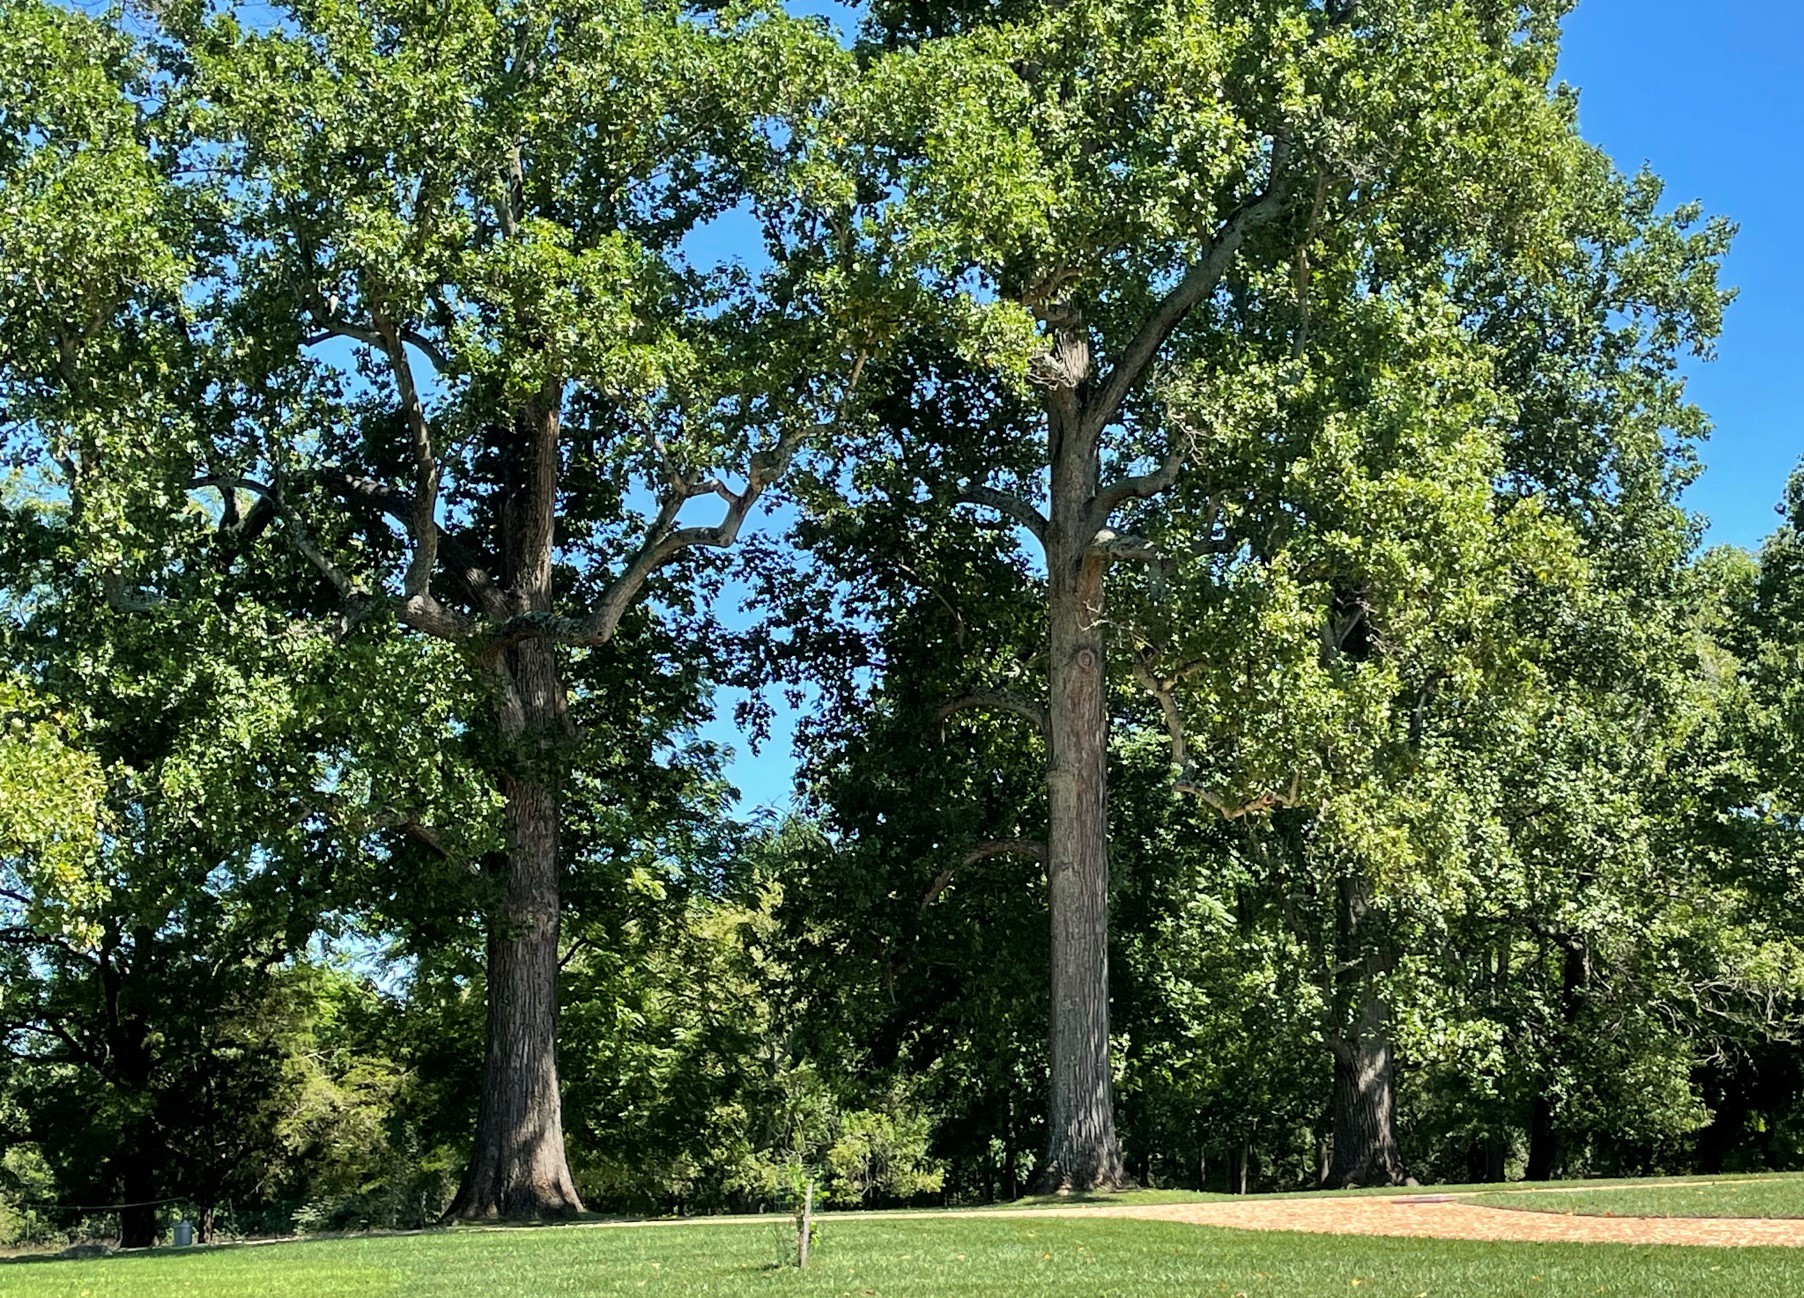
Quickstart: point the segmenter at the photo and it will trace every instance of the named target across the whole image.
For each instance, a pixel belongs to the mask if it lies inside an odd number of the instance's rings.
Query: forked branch
[[[599,645],[609,640],[644,585],[658,569],[693,548],[727,548],[735,542],[747,516],[767,489],[786,473],[796,454],[807,441],[839,424],[859,382],[868,354],[861,351],[855,358],[832,417],[819,423],[791,425],[783,430],[773,444],[752,454],[744,488],[736,492],[712,478],[692,483],[666,470],[669,480],[656,515],[639,549],[615,578],[586,618],[564,618],[531,613],[507,620],[495,638],[499,646],[532,635],[543,635],[568,643]],[[726,505],[719,522],[709,526],[675,526],[684,503],[708,493],[720,496]]]

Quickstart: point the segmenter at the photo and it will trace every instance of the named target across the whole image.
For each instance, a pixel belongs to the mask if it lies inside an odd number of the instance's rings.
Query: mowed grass
[[[1567,1190],[1486,1194],[1472,1197],[1469,1201],[1482,1206],[1582,1215],[1630,1217],[1735,1217],[1804,1218],[1804,1173],[1720,1181],[1629,1186],[1621,1188],[1579,1188]]]
[[[960,1217],[827,1219],[808,1272],[774,1267],[782,1226],[773,1222],[458,1231],[144,1254],[81,1262],[21,1262],[0,1265],[0,1294],[8,1298],[385,1298],[389,1295],[524,1298],[548,1295],[840,1295],[849,1298],[939,1298],[944,1295],[1245,1295],[1249,1298],[1316,1298],[1331,1294],[1401,1298],[1497,1298],[1509,1295],[1711,1296],[1718,1295],[1804,1296],[1804,1257],[1788,1250],[1507,1244],[1240,1232],[1148,1221],[1066,1217],[1047,1213],[991,1218]]]

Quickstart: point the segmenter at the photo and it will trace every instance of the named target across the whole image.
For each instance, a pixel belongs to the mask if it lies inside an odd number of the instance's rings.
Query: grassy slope
[[[782,1227],[773,1223],[468,1231],[147,1254],[90,1262],[40,1262],[0,1265],[0,1298],[372,1298],[394,1296],[541,1298],[546,1295],[748,1294],[931,1298],[941,1295],[1072,1295],[1243,1294],[1250,1298],[1313,1298],[1334,1292],[1388,1298],[1500,1298],[1507,1295],[1699,1296],[1761,1294],[1763,1298],[1804,1297],[1804,1269],[1789,1251],[1518,1245],[1222,1231],[1167,1223],[1027,1215],[1005,1218],[827,1219],[809,1272],[773,1269]]]
[[[1654,1217],[1804,1217],[1804,1174],[1782,1176],[1656,1185],[1639,1185],[1616,1189],[1588,1187],[1561,1191],[1488,1194],[1474,1197],[1471,1202],[1484,1206],[1558,1213]]]

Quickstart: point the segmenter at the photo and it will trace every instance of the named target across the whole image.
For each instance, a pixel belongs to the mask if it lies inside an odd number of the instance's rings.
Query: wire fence
[[[12,1246],[28,1253],[87,1243],[117,1243],[122,1237],[122,1214],[129,1209],[157,1209],[157,1230],[163,1235],[176,1220],[197,1220],[195,1212],[180,1212],[178,1208],[192,1208],[192,1201],[179,1197],[106,1204],[71,1204],[56,1200],[0,1201],[0,1205],[11,1217]]]

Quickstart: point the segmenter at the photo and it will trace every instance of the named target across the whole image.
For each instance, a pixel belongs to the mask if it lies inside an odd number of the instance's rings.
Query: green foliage
[[[100,886],[93,869],[102,844],[104,778],[98,763],[73,740],[65,725],[21,684],[0,678],[0,881],[13,896],[28,898],[22,918],[33,925],[73,932],[82,927]]]
[[[484,948],[506,906],[509,790],[550,773],[560,786],[561,1068],[569,1158],[584,1196],[609,1209],[698,1212],[782,1205],[811,1176],[833,1206],[1017,1195],[1044,1137],[1046,740],[1020,695],[1045,678],[1046,562],[1026,543],[1046,487],[1056,393],[1115,393],[1095,432],[1104,483],[1148,478],[1081,538],[1109,567],[1109,789],[1115,1078],[1128,1160],[1148,1183],[1309,1185],[1329,1141],[1335,1058],[1366,1036],[1396,1047],[1403,1151],[1424,1176],[1799,1163],[1804,1087],[1794,1048],[1804,991],[1804,469],[1762,552],[1702,554],[1679,498],[1709,422],[1686,397],[1681,368],[1715,345],[1729,229],[1586,145],[1555,69],[1561,2],[1078,0],[1063,5],[874,3],[851,48],[776,8],[610,0],[161,5],[130,17],[0,0],[0,446],[17,467],[0,510],[0,1202],[175,1197],[244,1231],[426,1224],[445,1207],[482,1087]],[[800,812],[780,825],[736,823],[718,751],[695,736],[723,680],[802,705]],[[775,483],[805,446],[790,547],[758,546],[746,574],[768,620],[727,638],[709,609],[732,590],[695,511]],[[553,638],[554,717],[513,727],[521,656]],[[709,241],[743,225],[766,256],[713,265]],[[544,517],[533,559],[521,537],[530,481]]]

